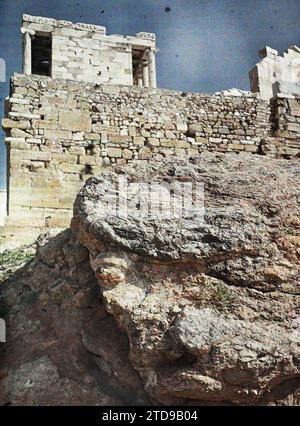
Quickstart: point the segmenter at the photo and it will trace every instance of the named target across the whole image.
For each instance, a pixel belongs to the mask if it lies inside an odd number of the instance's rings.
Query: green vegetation
[[[10,250],[6,250],[2,253],[0,253],[0,283],[9,278],[14,272],[23,267],[30,264],[33,260],[35,255],[35,250],[34,246],[23,246],[18,248]]]

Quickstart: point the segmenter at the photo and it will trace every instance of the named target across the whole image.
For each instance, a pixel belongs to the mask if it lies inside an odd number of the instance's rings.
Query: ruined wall
[[[0,226],[3,226],[6,214],[6,201],[7,196],[6,191],[2,190],[0,190]]]
[[[267,138],[262,142],[261,149],[262,153],[276,157],[300,157],[300,98],[296,96],[279,94],[271,100],[271,114],[273,126],[273,137]]]
[[[257,153],[261,142],[270,132],[270,110],[267,103],[252,96],[226,96],[221,93],[212,95],[188,93],[133,87],[87,84],[63,80],[54,80],[47,77],[27,76],[15,74],[13,78],[7,118],[3,119],[8,155],[9,183],[9,218],[7,224],[13,226],[68,226],[71,215],[71,210],[76,193],[90,175],[97,174],[105,167],[116,164],[124,164],[133,160],[146,161],[152,158],[158,160],[172,156],[197,156],[206,151]]]
[[[267,47],[259,52],[262,59],[249,73],[251,90],[253,92],[259,92],[262,98],[268,100],[278,93],[278,87],[277,83],[300,83],[300,49],[296,46],[290,46],[290,48],[280,56],[277,50]],[[292,89],[294,90],[297,86],[293,85]]]
[[[36,35],[49,35],[52,40],[52,57],[51,76],[54,78],[60,78],[105,84],[114,84],[133,85],[132,54],[132,45],[136,48],[155,48],[155,35],[148,33],[140,33],[135,36],[110,35],[106,35],[106,28],[101,26],[77,23],[27,15],[23,15],[23,28],[34,31]]]

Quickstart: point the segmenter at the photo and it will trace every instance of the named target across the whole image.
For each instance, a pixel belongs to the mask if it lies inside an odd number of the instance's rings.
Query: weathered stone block
[[[83,155],[85,155],[85,149],[84,147],[74,146],[70,146],[69,150],[70,154]]]
[[[300,124],[294,123],[288,123],[287,126],[287,131],[297,132],[300,133]]]
[[[102,165],[102,158],[96,156],[90,155],[91,156],[85,155],[83,155],[79,157],[79,160],[80,164],[86,165],[97,166],[97,165],[100,166]]]
[[[118,148],[109,148],[108,147],[107,152],[108,157],[119,158],[123,157],[122,156],[122,150]]]
[[[70,141],[72,136],[70,131],[64,130],[53,130],[45,129],[45,133],[44,134],[45,138],[52,140],[64,139],[68,140],[69,139]]]
[[[131,141],[131,137],[127,135],[122,136],[120,135],[112,135],[108,134],[108,141],[116,143],[120,143],[129,142]]]
[[[138,158],[142,160],[146,160],[151,158],[152,157],[152,153],[150,149],[147,147],[143,147],[139,150],[138,154]]]
[[[51,153],[38,151],[26,150],[24,151],[12,149],[11,152],[11,156],[15,156],[24,159],[36,161],[44,161],[48,162],[51,161]]]
[[[59,163],[77,164],[77,155],[73,154],[63,153],[53,153],[52,156],[53,161]]]
[[[80,164],[79,164],[61,163],[59,166],[59,170],[60,170],[65,173],[70,173],[79,174],[83,172],[84,170],[84,165]]]
[[[58,128],[58,124],[57,121],[47,120],[32,120],[32,126],[33,128],[44,129],[56,129]]]
[[[134,137],[133,139],[133,143],[136,145],[144,145],[145,138],[143,137]]]
[[[196,144],[200,145],[205,144],[207,144],[209,140],[207,139],[209,138],[201,137],[198,136],[195,138]]]
[[[128,160],[132,158],[133,154],[131,150],[127,149],[123,149],[122,152],[122,156],[123,158]]]
[[[178,131],[183,132],[183,133],[187,132],[188,128],[187,124],[185,123],[177,123],[176,127]]]
[[[154,147],[156,146],[156,147],[160,145],[160,143],[159,139],[153,138],[148,138],[147,141],[147,145]]]
[[[8,118],[4,118],[2,121],[2,127],[5,129],[13,128],[18,129],[28,129],[30,126],[30,121],[24,120],[13,120]]]
[[[60,110],[59,113],[59,126],[64,130],[80,131],[91,132],[91,118],[89,112],[79,110],[65,111]]]

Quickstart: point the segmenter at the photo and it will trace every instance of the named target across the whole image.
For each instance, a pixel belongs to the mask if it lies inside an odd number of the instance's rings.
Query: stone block
[[[84,165],[80,164],[61,163],[60,163],[59,167],[59,171],[60,170],[65,173],[69,173],[78,174],[83,173],[84,169]]]
[[[85,155],[83,155],[79,157],[79,163],[83,165],[100,166],[102,165],[102,158],[96,156],[90,155],[92,156]]]
[[[8,113],[9,117],[21,118],[30,119],[39,119],[42,117],[38,114],[35,114],[23,112],[10,112]]]
[[[127,135],[123,136],[119,135],[112,135],[108,134],[108,141],[116,143],[120,143],[129,142],[131,141],[131,137]]]
[[[42,129],[56,129],[58,128],[58,124],[57,121],[49,120],[32,120],[32,126],[33,128]]]
[[[188,128],[187,124],[185,123],[177,123],[176,127],[178,131],[183,132],[183,133],[187,132]]]
[[[133,138],[133,144],[138,145],[144,145],[145,139],[146,138],[142,137],[137,136]]]
[[[245,149],[245,145],[241,144],[232,143],[227,146],[233,150],[240,151],[246,150]]]
[[[84,147],[74,146],[70,146],[69,150],[70,154],[81,155],[85,155],[85,149]]]
[[[188,127],[188,132],[191,134],[200,133],[198,132],[203,132],[203,126],[199,124],[189,124]]]
[[[294,123],[288,123],[287,126],[287,131],[290,131],[300,133],[300,124]]]
[[[210,137],[209,139],[209,143],[218,144],[222,143],[222,138],[218,138]]]
[[[139,151],[138,154],[138,158],[142,160],[147,160],[151,158],[152,156],[152,150],[151,152],[150,148],[146,147],[142,147]]]
[[[125,159],[130,160],[132,158],[133,154],[131,150],[127,149],[123,149],[122,152],[122,157]]]
[[[110,126],[99,123],[93,123],[92,126],[92,131],[95,133],[103,133],[101,132],[112,134],[119,134],[120,130],[119,131],[119,127],[115,126]]]
[[[38,151],[26,150],[24,151],[13,149],[11,151],[11,156],[15,156],[25,160],[41,161],[45,161],[47,162],[51,161],[51,153],[47,152]]]
[[[78,110],[66,111],[61,110],[59,113],[59,124],[61,129],[66,130],[78,131],[91,132],[91,118],[89,113],[85,111]]]
[[[59,163],[77,164],[77,155],[73,154],[65,153],[53,153],[52,156],[53,161]]]
[[[153,138],[147,138],[147,145],[151,147],[156,147],[160,145],[160,143],[159,139]]]
[[[2,121],[2,126],[4,129],[8,129],[12,128],[17,129],[28,129],[30,126],[30,121],[26,120],[13,120],[8,118],[4,118]]]
[[[118,148],[109,148],[108,147],[107,152],[108,157],[117,158],[121,158],[122,156],[122,150]]]
[[[72,136],[70,131],[64,130],[53,130],[45,129],[45,131],[44,135],[46,139],[54,140],[62,139],[71,140]]]
[[[197,145],[207,144],[209,140],[207,139],[209,138],[201,137],[197,136],[195,139]]]
[[[11,136],[17,138],[29,138],[33,136],[31,134],[24,131],[25,130],[17,129],[11,129]]]
[[[170,130],[166,130],[165,135],[167,139],[174,139],[176,138],[175,134],[171,131]]]

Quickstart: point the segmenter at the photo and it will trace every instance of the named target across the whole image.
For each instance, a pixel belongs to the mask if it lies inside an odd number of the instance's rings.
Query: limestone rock
[[[131,347],[131,362],[143,379],[145,389],[151,398],[163,404],[217,404],[221,403],[258,405],[271,404],[299,404],[300,373],[299,292],[299,226],[300,163],[239,155],[215,155],[207,153],[199,159],[164,161],[137,167],[118,168],[97,178],[91,178],[80,192],[74,205],[73,231],[90,252],[92,267],[95,271],[107,310],[114,316],[119,327],[128,334]],[[100,216],[100,203],[103,196],[102,185],[106,181],[112,189],[121,175],[131,182],[203,182],[205,186],[205,223],[198,222],[196,217],[154,220],[141,216],[122,218],[114,215]]]
[[[138,373],[132,368],[128,356],[129,349],[127,336],[118,330],[113,318],[106,313],[98,293],[93,272],[89,264],[88,251],[76,240],[68,229],[60,234],[48,233],[38,238],[36,256],[33,261],[31,256],[24,266],[25,254],[20,261],[18,271],[6,272],[5,277],[0,272],[0,316],[5,318],[7,326],[7,342],[0,345],[0,405],[115,405],[148,404],[149,400],[144,390]],[[12,263],[17,267],[16,253],[4,253],[1,259],[3,267],[11,268]],[[33,255],[28,247],[24,252]]]

